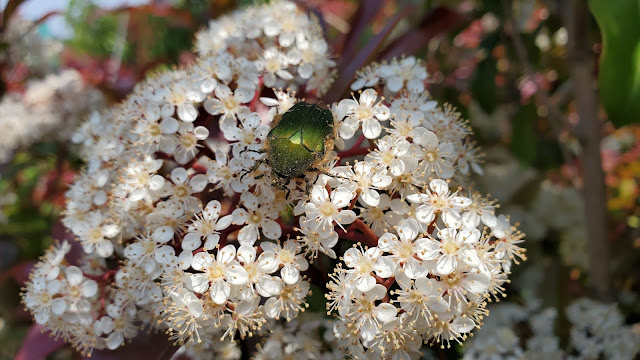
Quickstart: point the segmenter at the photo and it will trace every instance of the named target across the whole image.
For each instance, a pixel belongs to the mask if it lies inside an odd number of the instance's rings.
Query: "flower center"
[[[408,259],[413,256],[413,244],[409,242],[402,242],[398,250],[398,256],[402,259],[406,261]]]
[[[174,192],[175,196],[179,198],[183,198],[189,195],[189,192],[186,184],[176,185]]]
[[[259,213],[255,212],[250,217],[251,222],[255,224],[259,224],[261,222],[262,218],[262,217]]]
[[[382,155],[382,162],[385,164],[391,164],[395,157],[393,153],[391,152],[384,152]]]
[[[82,295],[81,294],[80,290],[78,286],[71,286],[69,290],[69,294],[71,298],[78,298]]]
[[[208,234],[206,235],[213,233],[214,229],[214,227],[212,223],[208,222],[202,222],[201,227],[201,233],[204,234]]]
[[[152,137],[157,137],[161,135],[162,135],[162,131],[160,127],[159,123],[152,123],[149,127],[149,132]]]
[[[281,67],[279,62],[277,58],[273,58],[265,61],[265,70],[266,68],[267,72],[274,73],[280,70]]]
[[[372,271],[374,266],[374,262],[369,258],[362,256],[364,257],[361,257],[357,264],[358,264],[359,272],[361,274],[368,274]]]
[[[222,265],[217,262],[207,269],[207,276],[210,281],[216,281],[220,279],[224,278],[224,269]]]
[[[223,101],[224,105],[228,112],[229,111],[234,111],[238,106],[238,101],[232,96],[230,96]]]
[[[459,248],[459,247],[456,243],[452,242],[446,242],[442,247],[444,252],[448,254],[454,254],[458,252]]]
[[[356,110],[356,114],[360,120],[362,120],[372,118],[373,114],[373,112],[371,108],[367,106],[359,106]]]
[[[180,138],[181,146],[186,149],[191,149],[197,142],[194,135],[189,133],[185,134],[183,134]]]
[[[145,255],[146,254],[150,254],[153,252],[154,252],[156,245],[154,241],[146,241],[144,244]]]
[[[335,208],[332,203],[328,202],[325,202],[320,208],[321,213],[325,216],[327,217],[333,215],[335,212]]]
[[[88,233],[88,237],[90,242],[98,242],[102,240],[103,238],[101,228],[97,227],[99,228],[94,228],[89,231]]]
[[[186,98],[183,93],[178,92],[174,92],[176,93],[172,93],[172,100],[174,104],[181,104],[185,103]]]
[[[291,251],[284,249],[280,252],[280,256],[279,257],[282,262],[286,264],[287,263],[292,263],[295,258],[295,256]]]
[[[424,153],[424,157],[427,161],[431,162],[435,162],[438,156],[437,152],[434,150],[430,150],[432,151],[425,151]]]
[[[454,287],[454,286],[458,285],[459,282],[461,278],[456,272],[453,273],[447,276],[445,280],[450,287]]]
[[[445,208],[446,206],[447,208],[447,202],[441,198],[439,197],[435,197],[437,198],[432,199],[432,206],[440,210]]]

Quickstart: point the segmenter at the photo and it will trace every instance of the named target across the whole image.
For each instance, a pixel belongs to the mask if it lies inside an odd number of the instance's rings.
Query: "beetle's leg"
[[[241,150],[239,154],[241,154],[247,151],[262,154],[267,152],[267,150],[266,149],[254,150],[246,148],[246,149]]]
[[[241,175],[239,180],[242,181],[242,180],[247,174],[252,172],[258,169],[260,165],[261,165],[263,161],[256,161],[254,165],[249,169],[246,171]],[[263,173],[262,175],[264,175]]]

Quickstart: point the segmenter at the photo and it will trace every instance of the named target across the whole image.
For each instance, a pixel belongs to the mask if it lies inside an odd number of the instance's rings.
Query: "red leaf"
[[[61,221],[56,221],[53,225],[51,230],[51,234],[57,245],[58,244],[67,241],[71,245],[71,249],[65,258],[70,264],[75,265],[79,265],[80,260],[85,256],[84,251],[81,243],[77,239],[73,233],[63,225]]]
[[[326,103],[332,103],[340,99],[350,86],[358,70],[359,70],[373,59],[376,52],[380,47],[400,20],[408,14],[412,8],[408,6],[391,18],[382,30],[372,38],[369,41],[357,54],[354,59],[350,62],[339,72],[336,80],[322,100]]]
[[[43,326],[37,324],[32,326],[31,326],[19,350],[14,359],[15,360],[38,360],[46,358],[46,356],[52,353],[56,350],[64,346],[64,342],[60,339],[56,340],[50,337],[48,333],[42,333]]]
[[[363,0],[360,5],[352,17],[352,21],[349,33],[347,33],[341,44],[338,44],[338,48],[334,49],[335,53],[341,54],[342,64],[346,64],[346,62],[351,60],[356,51],[356,45],[358,40],[366,28],[380,11],[384,5],[384,1],[378,0]]]
[[[421,21],[421,25],[419,29],[413,29],[400,36],[390,43],[380,54],[379,59],[389,59],[403,55],[415,54],[420,49],[427,45],[432,38],[448,30],[459,26],[468,21],[467,17],[460,14],[445,7],[438,7],[432,11]]]
[[[35,260],[29,260],[27,261],[23,261],[13,266],[4,272],[0,276],[0,285],[10,278],[11,278],[22,287],[28,279],[31,271],[34,267],[36,262]]]

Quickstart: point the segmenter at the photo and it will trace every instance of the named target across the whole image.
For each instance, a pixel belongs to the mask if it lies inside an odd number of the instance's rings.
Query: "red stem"
[[[372,231],[370,227],[365,224],[361,219],[357,218],[354,222],[353,225],[359,230],[365,234],[369,240],[368,243],[373,244],[369,246],[377,246],[378,244],[378,236]]]
[[[369,153],[370,149],[367,147],[361,147],[362,144],[365,140],[366,139],[364,135],[361,135],[359,139],[356,142],[350,149],[338,152],[338,156],[342,159],[361,155],[365,155]]]

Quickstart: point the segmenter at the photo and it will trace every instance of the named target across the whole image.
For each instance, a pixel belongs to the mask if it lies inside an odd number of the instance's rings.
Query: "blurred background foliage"
[[[586,31],[579,40],[587,44],[577,56],[571,50],[568,2],[549,0],[496,1],[492,0],[401,0],[397,1],[301,0],[300,5],[319,15],[340,66],[346,67],[364,59],[385,59],[406,50],[426,61],[430,76],[429,91],[436,100],[452,104],[467,118],[481,148],[485,151],[484,175],[475,180],[475,188],[489,193],[502,204],[501,213],[510,213],[528,236],[525,244],[529,261],[516,269],[508,300],[523,303],[529,298],[541,298],[545,305],[563,309],[572,299],[589,293],[592,284],[588,276],[594,265],[589,259],[583,173],[585,162],[594,160],[584,157],[577,92],[571,73],[577,63],[589,65],[594,80],[598,78],[601,106],[597,110],[601,158],[606,188],[606,242],[611,250],[609,260],[611,299],[619,302],[628,323],[640,322],[640,276],[636,270],[640,265],[640,125],[640,13],[638,1],[588,1],[594,17],[587,19]],[[162,70],[192,61],[192,36],[211,19],[256,1],[252,0],[197,0],[155,1],[106,9],[91,0],[71,0],[65,12],[46,16],[63,16],[73,31],[65,41],[42,35],[42,43],[21,45],[26,33],[10,36],[13,19],[20,17],[20,1],[8,0],[3,14],[1,68],[3,96],[19,93],[32,81],[48,73],[70,68],[79,71],[85,83],[100,90],[112,105],[125,97],[139,80]],[[19,304],[19,290],[34,260],[54,241],[69,237],[58,221],[64,206],[64,192],[82,164],[69,143],[44,138],[17,149],[0,168],[0,340],[0,358],[11,358],[19,347],[32,321]],[[57,48],[44,64],[27,63],[24,54],[34,51],[36,46]],[[459,348],[440,353],[440,358],[458,358]],[[41,27],[38,19],[22,30],[34,34]],[[391,21],[397,21],[388,34],[379,35]],[[63,350],[52,356],[65,358],[71,355]],[[338,90],[335,99],[344,95]]]

